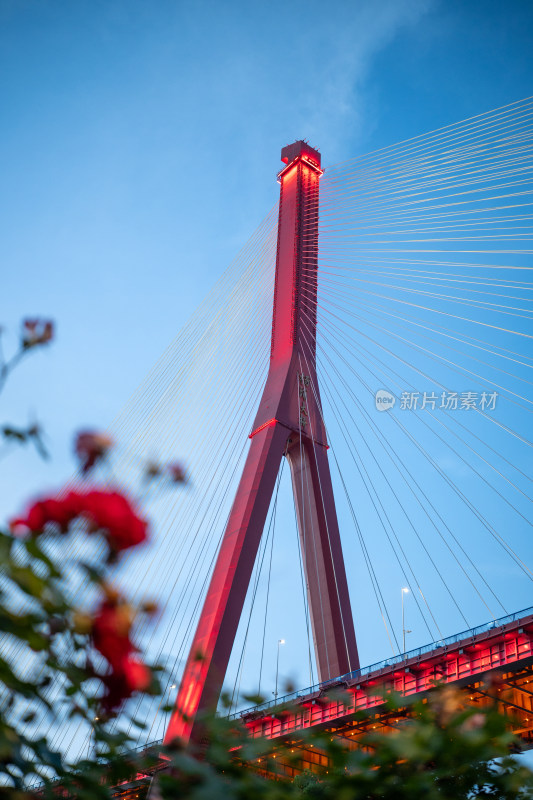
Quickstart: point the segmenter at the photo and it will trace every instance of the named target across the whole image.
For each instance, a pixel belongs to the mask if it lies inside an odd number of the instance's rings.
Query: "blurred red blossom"
[[[107,537],[112,550],[120,551],[139,544],[146,540],[148,525],[146,521],[137,516],[128,499],[123,495],[117,492],[99,491],[90,491],[84,497],[84,507],[82,513],[89,521],[91,526],[94,530],[102,530],[107,531]]]
[[[146,690],[151,682],[151,673],[147,666],[136,656],[137,649],[133,644],[130,637],[135,612],[119,595],[112,591],[107,591],[105,600],[101,604],[93,620],[92,635],[94,646],[106,659],[110,668],[110,673],[101,677],[106,689],[103,701],[104,708],[111,712],[136,691]]]
[[[38,501],[29,507],[25,517],[14,519],[10,524],[11,529],[15,534],[25,530],[35,534],[41,533],[47,528],[64,533],[75,519],[80,518],[87,520],[89,533],[102,531],[112,551],[118,552],[141,543],[147,539],[148,523],[136,514],[129,500],[123,495],[117,492],[100,490],[84,491],[71,491],[62,496]]]
[[[53,339],[54,331],[54,326],[52,321],[38,318],[23,320],[22,344],[23,348],[28,349],[35,346],[45,344],[49,342]]]
[[[114,441],[109,436],[103,433],[88,431],[78,433],[75,442],[75,450],[76,454],[80,460],[81,468],[83,474],[87,473],[98,461],[104,458]]]
[[[144,473],[145,480],[149,482],[157,478],[162,478],[166,475],[172,483],[187,483],[188,479],[186,470],[183,464],[176,462],[171,462],[165,465],[160,464],[154,461],[150,461],[145,464]]]
[[[78,493],[70,492],[63,497],[43,499],[36,502],[29,507],[25,517],[13,519],[10,523],[10,527],[13,533],[17,534],[25,530],[34,533],[40,533],[49,527],[63,533],[67,531],[70,524],[78,515],[81,511],[80,497]]]
[[[187,480],[187,476],[186,471],[183,465],[178,462],[168,464],[167,469],[172,481],[176,483],[185,483]]]

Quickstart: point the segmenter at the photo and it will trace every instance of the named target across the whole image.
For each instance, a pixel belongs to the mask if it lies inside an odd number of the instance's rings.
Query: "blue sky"
[[[108,425],[277,199],[280,147],[303,136],[322,151],[324,165],[345,160],[533,94],[531,43],[533,12],[530,2],[399,0],[395,2],[151,2],[36,2],[0,0],[0,105],[2,112],[0,163],[0,221],[1,315],[7,352],[16,345],[19,319],[27,315],[53,316],[57,324],[57,343],[20,368],[2,396],[2,419],[21,424],[36,413],[47,431],[53,462],[43,465],[32,452],[17,452],[1,462],[0,509],[2,519],[17,511],[27,496],[62,483],[72,473],[71,438],[79,427]],[[290,671],[305,682],[297,670],[298,651],[293,653]],[[367,650],[369,661],[382,657]]]

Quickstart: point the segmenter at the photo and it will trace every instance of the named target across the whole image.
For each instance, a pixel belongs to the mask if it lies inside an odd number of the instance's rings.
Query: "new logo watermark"
[[[498,392],[489,392],[485,391],[479,392],[467,391],[463,392],[443,391],[439,393],[422,391],[401,391],[398,408],[402,410],[431,410],[460,411],[479,410],[483,412],[491,411],[495,409],[498,396]],[[384,389],[378,389],[375,395],[375,406],[378,411],[388,411],[394,407],[397,399],[392,393]]]
[[[376,392],[375,399],[375,405],[377,410],[381,412],[386,411],[394,407],[396,400],[395,396],[388,391],[383,389],[381,389]]]

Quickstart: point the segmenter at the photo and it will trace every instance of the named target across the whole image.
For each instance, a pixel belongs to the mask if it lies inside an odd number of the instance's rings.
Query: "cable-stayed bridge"
[[[483,702],[482,675],[501,672],[500,696],[525,741],[531,739],[532,583],[530,460],[532,300],[533,100],[527,99],[341,164],[323,167],[320,152],[301,141],[284,148],[278,202],[115,420],[111,433],[122,445],[112,469],[127,483],[137,486],[144,459],[186,456],[193,483],[177,497],[155,486],[145,499],[155,530],[152,546],[138,555],[123,577],[135,599],[156,598],[162,610],[159,625],[139,630],[140,644],[166,667],[164,700],[132,701],[132,711],[147,723],[138,743],[194,735],[195,712],[214,705],[223,685],[230,694],[231,712],[242,716],[253,735],[296,737],[300,728],[315,724],[354,739],[364,727],[353,722],[353,710],[368,709],[368,724],[395,727],[368,686],[380,681],[410,696],[427,691],[434,679],[467,687],[473,702]],[[76,747],[86,733],[59,722],[53,745]],[[333,684],[351,691],[352,705],[326,699]],[[263,694],[269,702],[248,710],[241,693]],[[306,690],[286,693],[284,685],[289,674]],[[306,753],[303,764],[320,764],[320,755]],[[160,710],[169,702],[177,706],[170,718]],[[271,710],[273,705],[285,698],[283,714]]]

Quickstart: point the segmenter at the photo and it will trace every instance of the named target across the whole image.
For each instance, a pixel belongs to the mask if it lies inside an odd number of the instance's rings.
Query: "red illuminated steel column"
[[[269,373],[251,436],[250,448],[226,528],[166,736],[166,744],[176,738],[186,742],[194,733],[198,713],[215,708],[220,694],[282,457],[286,456],[290,464],[319,678],[320,682],[359,668],[358,656],[330,474],[316,371],[317,260],[320,154],[301,140],[282,149],[282,160],[286,165],[278,177],[281,184],[271,350]]]

